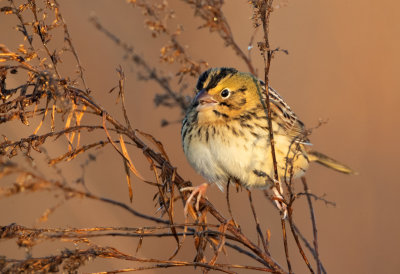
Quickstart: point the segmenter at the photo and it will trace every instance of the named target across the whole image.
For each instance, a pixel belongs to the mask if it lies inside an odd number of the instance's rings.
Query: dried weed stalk
[[[162,143],[151,135],[132,127],[126,110],[125,95],[125,76],[122,68],[118,68],[119,81],[116,87],[123,117],[120,121],[99,105],[87,86],[83,69],[66,24],[62,16],[58,0],[37,1],[33,0],[21,1],[8,0],[0,10],[3,16],[15,16],[18,21],[17,30],[23,35],[25,42],[12,51],[13,45],[0,45],[0,124],[6,124],[18,120],[25,125],[29,125],[30,120],[39,119],[40,123],[29,136],[10,141],[3,133],[3,140],[0,144],[0,180],[15,180],[11,186],[0,186],[0,199],[24,193],[31,193],[44,191],[60,195],[60,202],[47,210],[39,219],[44,222],[63,202],[75,199],[88,199],[115,206],[134,216],[155,224],[147,227],[107,227],[47,229],[28,228],[17,224],[3,225],[0,229],[0,241],[14,239],[19,246],[30,250],[40,243],[55,241],[75,243],[77,248],[60,251],[52,250],[47,257],[32,257],[29,251],[25,259],[13,259],[6,254],[0,258],[0,270],[5,273],[18,272],[54,272],[59,271],[74,272],[94,259],[102,258],[135,262],[135,267],[108,271],[113,273],[176,267],[198,267],[206,273],[210,270],[231,273],[241,270],[248,270],[281,273],[292,272],[286,228],[288,222],[298,250],[312,274],[314,271],[301,245],[301,239],[314,259],[318,273],[326,273],[319,257],[316,222],[311,197],[322,199],[309,192],[305,178],[303,178],[304,193],[296,193],[291,182],[284,182],[286,187],[283,203],[287,204],[289,215],[288,221],[281,219],[288,271],[278,264],[269,247],[271,232],[263,233],[250,190],[248,194],[258,239],[258,244],[242,231],[231,215],[228,187],[227,200],[231,218],[226,218],[206,198],[200,201],[200,213],[191,206],[190,213],[194,223],[179,223],[176,202],[185,203],[188,194],[181,193],[180,189],[192,184],[179,175],[176,168],[171,164]],[[129,196],[132,202],[132,174],[153,187],[156,193],[154,197],[162,213],[161,217],[152,216],[136,210],[130,205],[92,193],[83,185],[70,184],[66,178],[46,178],[36,166],[26,167],[13,157],[26,158],[31,164],[40,153],[46,153],[45,146],[48,140],[66,139],[66,152],[48,160],[48,164],[53,167],[61,174],[57,167],[57,163],[74,160],[78,155],[87,154],[90,161],[96,159],[89,151],[111,145],[122,161],[129,190]],[[155,38],[162,36],[168,41],[160,50],[161,62],[178,64],[175,79],[180,83],[184,77],[198,76],[208,65],[205,61],[193,59],[178,39],[183,29],[179,24],[172,31],[169,22],[174,16],[174,12],[165,1],[154,2],[141,0],[129,0],[129,4],[142,9],[146,25]],[[102,25],[99,19],[92,17],[91,21],[97,29],[121,47],[128,59],[135,63],[140,71],[141,79],[157,83],[164,92],[154,99],[157,105],[180,108],[183,114],[190,101],[184,90],[174,91],[171,77],[163,76],[162,72],[133,50],[133,46],[126,43]],[[218,34],[228,48],[232,49],[247,66],[250,72],[257,74],[250,58],[236,43],[227,19],[222,11],[223,0],[203,0],[199,1],[183,0],[204,23],[200,26]],[[137,252],[143,244],[143,238],[171,238],[175,240],[176,250],[164,260],[153,258],[142,258],[121,252],[114,247],[101,247],[91,240],[101,237],[126,237],[138,239]],[[258,45],[265,62],[265,84],[269,84],[269,72],[272,58],[279,48],[271,49],[269,41],[269,18],[272,11],[272,0],[249,1],[254,10],[253,20],[256,29],[262,26],[264,39]],[[294,223],[292,214],[294,201],[302,195],[306,195],[310,210],[314,237],[312,246],[305,238]],[[147,161],[154,175],[153,181],[146,181],[136,167],[138,159],[132,160],[126,146],[134,146],[143,151],[142,161]],[[229,250],[234,250],[248,258],[249,264],[221,264],[219,258],[224,254],[229,255]],[[176,260],[188,235],[194,238],[193,260]],[[63,75],[60,68],[61,60],[71,57],[76,61],[77,74]],[[81,136],[90,132],[103,132],[106,137],[90,143],[82,143]],[[19,76],[19,84],[11,89],[8,83],[15,75]],[[51,130],[39,135],[40,130],[48,122]],[[274,154],[275,181],[279,181],[276,170],[276,159]],[[214,217],[213,223],[206,219],[207,214]],[[266,109],[269,117],[271,113],[267,100]],[[82,118],[91,116],[90,123]],[[270,141],[273,148],[273,136],[271,131]],[[55,40],[63,45],[59,48]],[[266,191],[266,198],[272,200]]]

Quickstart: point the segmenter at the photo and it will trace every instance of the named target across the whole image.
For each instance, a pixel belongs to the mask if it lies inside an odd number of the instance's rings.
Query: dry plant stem
[[[29,145],[34,141],[38,141],[42,142],[46,141],[46,139],[50,137],[54,137],[58,138],[63,135],[67,133],[70,133],[75,131],[79,131],[85,129],[90,131],[96,129],[104,129],[102,128],[104,127],[100,126],[80,125],[82,126],[75,126],[64,129],[57,132],[50,132],[46,134],[40,135],[32,135],[26,138],[22,138],[18,141],[14,142],[4,142],[0,144],[0,153],[4,150],[9,147],[17,148],[18,147],[24,147],[25,145]]]
[[[99,106],[95,103],[86,95],[75,88],[71,87],[70,89],[72,97],[82,100],[82,102],[89,107],[95,112],[102,116],[110,123],[114,126],[116,131],[127,136],[135,143],[138,148],[142,149],[144,154],[152,159],[160,165],[166,168],[172,172],[176,169],[160,154],[148,148],[146,144],[140,139],[139,139],[134,131],[130,131],[122,125],[110,115],[107,113]],[[260,249],[253,243],[238,229],[232,225],[229,224],[227,230],[231,232],[239,241],[253,251],[258,256],[265,261],[268,267],[279,273],[286,273],[271,257]],[[209,202],[202,199],[200,203],[200,207],[206,206],[208,211],[221,223],[228,223],[228,222]],[[176,172],[174,183],[179,189],[183,187],[187,184],[180,175]]]
[[[317,260],[316,254],[314,249],[308,241],[304,236],[296,225],[294,221],[292,219],[291,224],[291,229],[292,227],[295,232],[297,236],[298,235],[304,243],[305,245],[312,254],[315,260]],[[267,200],[273,205],[274,205],[273,201],[270,198],[268,192],[264,190],[264,194]],[[327,273],[321,261],[320,262],[321,268],[323,273],[325,274]],[[289,208],[291,208],[291,206],[289,203]]]
[[[284,246],[286,262],[287,262],[288,269],[289,273],[293,273],[292,270],[289,254],[288,247],[287,237],[286,226],[285,220],[281,218],[281,222],[282,234]],[[288,210],[291,210],[289,207]]]
[[[24,269],[25,265],[34,265],[38,271],[44,269],[40,266],[48,267],[52,263],[61,264],[64,260],[68,260],[71,255],[75,257],[90,257],[111,258],[129,261],[132,261],[144,263],[156,263],[156,265],[122,270],[118,271],[119,272],[136,271],[150,269],[160,269],[164,268],[188,266],[203,267],[207,269],[216,270],[225,273],[236,273],[228,270],[229,268],[238,269],[254,270],[266,272],[271,272],[271,270],[266,268],[256,267],[243,265],[227,264],[218,264],[212,265],[205,263],[180,261],[164,260],[141,258],[128,255],[121,252],[114,248],[95,246],[85,250],[77,250],[66,252],[60,255],[50,256],[47,257],[31,258],[23,260],[6,259],[5,263],[13,263],[14,270],[20,270]],[[97,272],[100,273],[115,273],[115,271],[111,272]]]
[[[272,114],[270,105],[269,90],[269,74],[270,68],[273,52],[270,48],[269,41],[269,21],[270,15],[272,11],[272,6],[273,0],[262,0],[260,11],[261,18],[263,26],[264,34],[264,43],[265,43],[262,54],[264,61],[264,76],[265,80],[266,100],[267,114],[268,118],[269,136],[271,148],[271,154],[273,162],[275,184],[275,186],[280,193],[279,178],[277,168],[277,162],[276,158],[274,137],[272,127],[272,121],[271,116]]]
[[[187,107],[187,103],[185,101],[183,97],[177,95],[177,93],[171,87],[168,81],[165,77],[160,76],[156,69],[156,68],[150,66],[144,58],[138,54],[134,53],[133,47],[124,42],[114,34],[103,26],[97,18],[93,17],[90,20],[98,30],[104,34],[116,44],[124,50],[126,54],[130,56],[131,60],[136,64],[143,68],[149,76],[149,78],[154,80],[176,103],[180,107],[182,111],[185,111]]]
[[[1,114],[0,117],[0,124],[8,122],[15,119],[20,118],[19,115],[20,115],[20,111],[16,111],[6,114]],[[34,115],[38,115],[43,114],[47,111],[52,110],[50,109],[46,109],[42,108],[35,111],[25,111],[24,113],[28,119],[29,118],[34,117]]]
[[[315,273],[310,264],[302,248],[299,240],[293,225],[292,211],[290,207],[289,212],[289,222],[292,233],[293,236],[295,240],[298,247],[299,251],[302,256],[302,257],[309,269],[311,273]]]
[[[253,202],[252,195],[250,190],[247,190],[248,194],[249,201],[253,215],[256,225],[256,229],[261,241],[265,252],[269,255],[271,254],[269,253],[267,243],[261,230],[261,229],[258,218],[257,217]]]
[[[121,105],[126,124],[129,130],[132,130],[132,127],[129,119],[127,114],[125,102],[125,91],[124,87],[125,79],[125,75],[123,71],[121,66],[119,66],[117,70],[118,73],[120,78],[118,88],[119,86],[119,97],[121,98],[122,106]]]
[[[91,199],[100,201],[111,204],[115,206],[117,206],[126,210],[132,214],[140,218],[146,219],[158,223],[169,224],[169,222],[160,218],[155,217],[144,214],[139,212],[135,210],[129,206],[121,202],[113,200],[108,198],[97,196],[93,194],[87,192],[83,192],[63,185],[58,183],[53,183],[54,185],[63,190],[67,192],[73,193],[77,195],[83,196]]]
[[[226,273],[236,273],[238,272],[233,272],[217,268],[217,266],[226,267],[226,268],[243,269],[250,270],[267,272],[271,272],[269,269],[257,267],[250,266],[232,265],[217,264],[215,267],[208,267],[211,265],[199,263],[195,263],[183,262],[180,264],[175,265],[169,264],[157,264],[153,266],[144,267],[130,268],[121,269],[103,272],[94,272],[91,274],[108,274],[119,273],[148,270],[155,269],[160,269],[174,267],[186,267],[190,266],[195,267],[204,267],[208,270],[214,270]],[[207,265],[207,267],[203,266]]]
[[[303,196],[308,196],[314,198],[315,201],[320,201],[324,202],[326,206],[330,205],[334,207],[336,207],[336,203],[332,201],[326,200],[328,199],[323,198],[323,196],[319,196],[313,193],[309,193],[302,192],[295,194],[298,196],[296,197]]]
[[[27,32],[26,25],[29,25],[24,22],[24,21],[19,11],[14,2],[14,0],[9,0],[10,3],[13,8],[15,14],[20,22],[19,28],[20,26],[21,30],[29,44],[29,48],[33,53],[35,50],[35,49],[33,45],[33,41],[32,36],[28,35],[28,30]],[[40,63],[41,59],[39,55],[37,57]]]
[[[171,225],[171,230],[174,236],[174,238],[177,244],[177,247],[173,254],[169,257],[170,260],[175,257],[178,253],[182,245],[177,234],[176,227],[175,229],[174,224],[173,211],[171,210],[173,206],[173,199],[170,199],[170,206],[167,210],[167,202],[168,198],[166,197],[164,192],[161,186],[162,186],[157,170],[156,166],[152,163],[152,168],[155,175],[158,187],[160,198],[161,196],[163,204],[168,214],[169,222],[172,226]],[[173,192],[171,193],[172,197],[173,197]]]
[[[252,254],[232,244],[226,243],[226,245],[231,247],[235,249],[241,253],[246,254],[254,258],[265,265],[267,261],[267,266],[277,273],[286,273],[277,263],[272,260],[268,254],[264,254],[261,250],[248,239],[244,236],[240,230],[228,223],[227,230],[229,231],[235,236],[235,240],[246,246],[256,254],[262,260],[260,260]],[[160,223],[169,224],[169,221],[157,218],[143,214],[134,210],[130,207],[125,204],[116,201],[101,197],[97,197],[91,194],[82,192],[82,194],[90,198],[103,201],[123,208],[127,210],[136,216],[154,221]],[[208,201],[202,202],[205,200],[201,200],[201,207],[206,206],[211,214],[221,223],[227,223],[227,220],[222,217]]]
[[[219,232],[221,232],[221,236],[220,237],[218,246],[215,249],[215,253],[213,257],[208,264],[215,265],[216,262],[218,257],[225,245],[226,241],[225,233],[226,233],[227,224],[221,224],[221,225],[219,228]]]
[[[93,272],[93,274],[108,274],[129,272],[138,271],[148,270],[153,269],[157,269],[173,267],[193,266],[195,267],[204,265],[205,264],[197,263],[186,263],[185,261],[185,264],[180,265],[158,264],[154,266],[143,267],[131,268],[120,269],[111,271],[103,272]],[[217,264],[216,266],[227,267],[225,268],[243,269],[250,270],[267,272],[271,272],[269,269],[257,267],[250,266],[232,265]],[[237,273],[235,272],[222,271],[221,269],[207,267],[207,270],[216,270],[228,273]]]
[[[290,195],[289,212],[289,222],[292,234],[294,238],[300,253],[302,257],[309,269],[311,273],[315,273],[314,272],[308,259],[304,252],[297,235],[293,225],[293,219],[292,212],[293,214],[292,206],[295,200],[295,196],[292,190],[291,185],[292,184],[288,184],[289,193]],[[292,178],[291,179],[290,177],[290,182],[292,182]],[[292,172],[291,173],[291,177],[292,177]],[[313,208],[309,209],[312,210],[312,209]]]
[[[181,44],[177,39],[183,30],[181,25],[178,25],[176,30],[171,31],[170,27],[168,25],[168,21],[174,15],[174,11],[168,8],[168,2],[166,1],[159,5],[146,0],[127,0],[134,5],[133,6],[141,7],[146,17],[145,23],[151,31],[153,37],[157,37],[161,35],[167,36],[168,41],[166,45],[162,47],[160,53],[161,61],[169,63],[178,63],[182,65],[177,75],[183,75],[188,73],[193,76],[199,76],[202,70],[202,66],[209,66],[205,61],[196,61],[191,58],[187,52],[186,47]]]
[[[229,247],[256,260],[262,264],[265,264],[265,261],[251,253],[236,245],[229,242],[226,242],[223,244]],[[112,200],[100,197],[99,199],[106,202],[119,206],[129,211],[137,216],[141,213],[135,211],[128,206],[122,203],[117,202]],[[168,228],[171,228],[171,224],[167,221],[149,216],[143,215],[147,218],[152,220],[158,222],[169,224]],[[199,226],[204,226],[201,224],[196,224],[198,223],[192,224],[187,223],[185,224],[177,224],[172,227],[176,227]],[[197,233],[194,229],[189,228],[190,233],[186,232],[181,233],[177,233],[177,235],[193,235]],[[161,234],[153,234],[147,236],[154,237],[172,236],[171,232],[170,234],[163,233]],[[223,236],[231,240],[238,241],[238,238],[225,234],[220,234]],[[272,271],[271,269],[259,268],[261,271],[281,273],[285,272],[280,272]],[[211,233],[217,235],[215,231],[207,231],[207,235]],[[138,236],[144,237],[147,235],[139,234],[135,235]],[[256,268],[248,268],[252,269],[256,270]],[[130,235],[122,235],[125,236],[132,236]],[[92,195],[91,198],[95,198]],[[112,236],[118,236],[117,234]]]
[[[97,104],[93,100],[91,97],[84,92],[74,87],[65,85],[65,89],[72,100],[77,104],[83,104],[93,110],[93,114],[97,115],[103,118],[103,124],[107,121],[113,125],[115,129],[110,129],[120,134],[124,134],[132,140],[138,148],[142,149],[146,157],[153,159],[156,163],[172,173],[175,172],[175,168],[160,154],[147,147],[147,145],[136,135],[136,131],[129,130],[116,120]],[[262,251],[245,236],[242,232],[232,225],[228,225],[227,230],[231,232],[242,244],[246,246],[257,256],[262,260],[266,266],[271,267],[272,270],[279,273],[284,273],[284,270],[267,254]],[[133,210],[124,204],[113,201],[106,198],[102,198],[98,199],[115,205],[118,205],[125,208],[141,218],[149,219],[155,221],[161,221],[157,218],[156,218],[142,214]],[[206,204],[212,215],[216,217],[221,223],[227,223],[227,220],[212,207],[211,204]],[[187,185],[187,182],[185,181],[176,173],[173,183],[177,185],[179,189]],[[84,196],[94,198],[91,194],[84,194]],[[32,136],[32,138],[38,138],[38,136]],[[48,134],[53,136],[53,133]]]
[[[61,190],[70,196],[84,197],[106,203],[122,208],[137,217],[168,225],[167,227],[151,227],[148,229],[165,228],[183,228],[190,231],[189,234],[186,230],[182,235],[198,233],[192,228],[186,228],[189,226],[205,226],[202,224],[188,224],[190,223],[172,225],[169,221],[158,218],[141,213],[135,210],[129,206],[121,202],[106,198],[94,195],[89,192],[85,192],[69,187],[62,183],[56,182],[49,182],[33,173],[29,172],[24,172],[30,175],[32,178],[36,178],[40,182],[47,182],[50,187],[54,187]],[[25,235],[33,235],[38,238],[41,233],[54,232],[55,236],[48,236],[51,238],[59,238],[70,237],[72,229],[27,229],[18,225],[13,224],[6,227],[1,227],[2,234],[0,234],[0,238],[7,237],[5,238],[10,238],[18,236],[18,234],[12,235],[17,231],[26,231]],[[264,260],[252,253],[232,243],[226,242],[225,245],[231,247],[231,248],[256,260],[262,264],[266,264]],[[86,237],[90,236],[82,233],[84,231],[93,231],[108,230],[108,228],[87,228],[85,229],[77,229],[78,234],[75,238]],[[240,242],[237,238],[230,235],[224,234],[223,236],[230,240]],[[218,231],[206,231],[207,234],[216,236],[221,235]],[[144,237],[147,235],[142,233],[147,228],[138,228],[137,230],[143,231],[136,236],[140,237]],[[111,228],[115,230],[135,230],[135,228]],[[161,234],[157,235],[153,234],[152,236],[160,237],[164,235]],[[28,185],[23,187],[27,189],[31,189]],[[213,227],[213,224],[207,224],[208,227]],[[93,235],[93,237],[100,236],[102,235]],[[124,236],[135,236],[134,234]],[[174,236],[172,233],[168,236]],[[25,171],[21,170],[18,172],[23,172]]]
[[[302,234],[298,228],[295,224],[296,223],[293,223],[293,227],[298,236],[299,236],[313,256],[316,261],[317,259],[316,253],[314,249],[308,241]],[[327,274],[327,272],[321,261],[320,260],[320,264],[321,270],[323,274]]]
[[[245,62],[250,72],[254,75],[256,75],[256,71],[252,63],[250,58],[244,53],[236,42],[233,36],[230,26],[223,13],[222,9],[223,1],[203,1],[206,3],[202,3],[202,1],[190,0],[181,0],[191,6],[195,9],[195,14],[201,17],[207,23],[204,25],[209,27],[211,31],[215,30],[228,47],[231,47],[236,54]]]
[[[151,183],[158,188],[158,201],[164,213],[168,213],[168,218],[158,218],[138,212],[129,205],[110,199],[94,195],[87,190],[81,191],[69,187],[63,182],[45,181],[37,178],[37,182],[23,182],[27,192],[37,191],[35,183],[40,190],[61,191],[65,194],[64,201],[76,197],[92,199],[119,207],[140,218],[167,225],[168,232],[151,231],[141,228],[135,232],[109,232],[93,234],[87,233],[76,234],[75,240],[92,237],[114,236],[139,238],[138,250],[144,237],[174,237],[178,245],[174,255],[179,251],[180,243],[178,238],[187,235],[195,235],[200,241],[197,255],[200,260],[205,259],[204,252],[207,242],[214,248],[215,253],[210,262],[186,262],[167,260],[143,259],[123,254],[112,248],[102,249],[74,250],[79,255],[128,260],[156,264],[151,266],[117,270],[121,272],[182,266],[201,266],[205,272],[211,269],[232,274],[230,268],[246,269],[279,273],[287,273],[271,256],[268,250],[268,245],[263,236],[250,193],[249,199],[256,225],[257,232],[263,244],[263,248],[251,241],[234,222],[225,218],[205,199],[201,200],[200,207],[211,214],[218,221],[219,225],[208,224],[204,218],[200,224],[174,224],[174,201],[180,198],[174,195],[175,186],[180,189],[190,184],[180,176],[170,162],[161,144],[150,135],[132,128],[126,112],[124,89],[124,75],[122,69],[117,69],[120,76],[118,97],[122,102],[122,109],[125,121],[118,121],[90,97],[83,75],[83,70],[66,25],[59,11],[59,6],[56,0],[49,0],[45,9],[36,6],[36,0],[29,0],[24,8],[32,12],[34,18],[33,22],[25,22],[22,12],[18,10],[13,0],[9,0],[21,24],[20,30],[28,41],[32,51],[38,53],[44,49],[50,60],[41,62],[40,67],[32,67],[28,60],[24,60],[21,55],[10,52],[0,44],[0,53],[5,60],[19,62],[19,67],[29,71],[29,75],[50,83],[46,88],[41,89],[41,97],[36,98],[30,93],[1,105],[7,114],[15,105],[24,103],[24,107],[33,106],[37,102],[47,99],[46,108],[32,111],[20,108],[24,115],[45,114],[52,109],[52,124],[54,120],[55,105],[49,107],[49,100],[56,100],[63,95],[75,107],[82,106],[81,113],[92,113],[85,108],[93,110],[92,114],[100,117],[101,121],[98,126],[82,126],[78,124],[59,131],[41,135],[32,135],[17,142],[11,142],[6,139],[0,145],[0,153],[6,153],[8,149],[26,151],[27,157],[31,148],[38,151],[49,136],[56,139],[66,133],[75,133],[80,134],[81,130],[103,129],[109,140],[81,146],[78,142],[77,148],[51,161],[51,163],[72,159],[81,152],[85,152],[92,148],[111,143],[127,164],[134,169],[124,147],[124,138],[132,140],[128,144],[138,147],[149,161],[157,183]],[[47,47],[48,35],[46,21],[41,12],[47,8],[53,12],[57,19],[57,27],[64,27],[65,48],[71,51],[77,63],[79,76],[84,86],[84,90],[76,88],[74,83],[59,76],[57,66],[59,59],[58,52],[52,53],[52,47]],[[270,63],[275,51],[270,49],[268,38],[269,19],[273,0],[257,0],[260,18],[263,24],[265,43],[260,48],[263,54],[267,98],[263,104],[267,114],[270,131],[271,152],[274,168],[275,188],[280,191],[271,120],[271,112],[268,92]],[[96,19],[92,19],[96,27],[124,49],[131,59],[149,75],[146,79],[155,80],[174,101],[173,106],[177,106],[184,110],[187,104],[185,98],[171,88],[169,78],[163,77],[130,47],[100,25]],[[204,20],[217,18],[216,23],[218,34],[247,64],[251,73],[256,74],[251,63],[250,54],[247,58],[234,41],[232,32],[220,8],[224,1],[215,1],[217,7],[209,6],[208,11],[203,4],[199,10]],[[297,234],[304,241],[317,261],[318,271],[326,272],[319,259],[315,219],[311,203],[310,208],[313,221],[314,237],[314,250],[307,242],[294,225],[292,217],[292,204],[295,197],[290,185],[286,181],[290,200],[288,206],[291,229],[301,254],[313,273],[302,249]],[[217,264],[217,258],[225,245],[263,264],[265,268],[248,266]],[[165,31],[174,48],[182,52],[183,64],[196,64],[184,51],[173,33]],[[289,260],[285,220],[281,220],[286,256],[289,272],[293,272]],[[25,27],[33,25],[33,35],[40,37],[42,50],[35,49],[30,35]],[[143,136],[155,144],[158,150],[148,148]],[[113,141],[111,134],[120,136],[121,149],[116,145],[119,141]],[[186,2],[197,7],[204,2],[187,0]],[[66,233],[62,239],[73,241],[71,233]],[[9,193],[0,188],[0,197],[6,197]],[[35,81],[31,80],[22,86],[30,88]],[[183,202],[188,197],[177,190]],[[28,259],[19,261],[23,265],[30,265]],[[6,117],[7,121],[16,118],[14,114]],[[227,197],[230,214],[233,220],[229,202],[229,191]],[[305,187],[307,199],[311,196]],[[54,97],[45,94],[50,91]],[[143,5],[151,5],[145,0]],[[37,258],[39,265],[42,258]],[[213,1],[203,1],[207,4]],[[65,93],[58,93],[61,89]],[[184,228],[184,232],[177,232]],[[5,66],[0,68],[11,69]],[[38,55],[37,60],[42,61]],[[61,257],[51,256],[56,259]]]
[[[9,239],[23,237],[34,240],[36,245],[42,240],[49,239],[54,240],[59,239],[63,241],[99,237],[109,236],[126,237],[169,237],[173,236],[171,232],[159,233],[153,231],[162,230],[168,230],[172,227],[183,229],[187,225],[193,227],[201,226],[195,223],[189,224],[181,224],[173,225],[169,224],[164,226],[157,226],[136,228],[128,227],[103,227],[83,228],[77,229],[71,228],[67,229],[47,228],[27,228],[13,223],[7,226],[0,226],[0,232],[1,230],[0,238],[5,239]],[[207,233],[216,237],[222,235],[230,239],[231,235],[224,235],[215,231],[209,230]],[[193,230],[189,234],[197,233]],[[216,227],[218,226],[209,225],[209,227]]]
[[[34,265],[37,271],[43,270],[42,265],[45,267],[55,262],[61,264],[64,260],[68,260],[71,256],[78,257],[90,257],[111,258],[129,261],[132,261],[144,263],[158,263],[152,267],[159,269],[164,268],[184,266],[197,266],[226,273],[236,273],[225,269],[229,267],[233,268],[252,269],[259,270],[263,268],[255,268],[250,266],[232,265],[227,265],[221,264],[211,265],[204,263],[190,262],[180,261],[162,260],[142,258],[131,256],[123,253],[114,248],[94,246],[86,250],[77,250],[65,252],[59,255],[37,258],[30,258],[26,260],[19,260],[7,259],[5,263],[14,263],[14,270],[20,270],[24,269],[25,264]],[[141,268],[137,270],[146,269],[146,267]],[[268,269],[263,270],[268,272]]]
[[[230,217],[233,222],[235,222],[234,219],[233,214],[231,209],[230,198],[229,199],[230,195],[230,190],[231,182],[229,179],[226,189],[226,198],[228,210]]]
[[[64,30],[64,39],[68,44],[71,51],[77,63],[80,78],[82,81],[82,83],[86,92],[89,93],[89,89],[87,87],[86,82],[83,71],[84,70],[81,64],[80,59],[78,55],[72,42],[72,39],[68,30],[68,28],[62,15],[60,11],[60,6],[57,0],[54,0],[55,5],[56,3],[57,9],[57,15],[62,22]]]
[[[55,8],[57,11],[55,12],[57,19],[61,20],[64,30],[64,40],[69,44],[69,49],[72,53],[77,63],[78,67],[79,74],[85,89],[87,93],[88,91],[83,72],[83,68],[81,64],[77,53],[72,43],[72,40],[70,35],[66,24],[63,17],[59,10],[59,6],[58,1],[54,0]],[[50,59],[53,65],[54,71],[59,79],[61,79],[61,76],[57,68],[57,63],[55,55],[51,54],[51,53],[47,45],[46,34],[43,34],[39,23],[36,29],[42,43],[42,45]],[[28,32],[25,27],[25,23],[13,0],[9,0],[13,7],[16,12],[17,16],[21,23],[25,37],[29,38]],[[36,22],[40,22],[37,12],[36,4],[36,0],[30,0],[31,10],[34,16]],[[32,39],[27,39],[29,42],[31,50],[35,51],[32,43]],[[38,55],[38,59],[40,62],[40,58]]]
[[[313,238],[314,238],[313,242],[314,246],[315,254],[317,265],[317,273],[320,274],[321,274],[321,263],[319,258],[318,241],[318,234],[315,217],[314,211],[312,203],[311,198],[309,195],[305,195],[307,196],[307,201],[309,206],[311,217],[312,224],[313,230]],[[303,184],[304,190],[306,194],[309,194],[309,191],[306,179],[303,175],[301,178]]]
[[[277,168],[277,163],[275,151],[275,145],[272,127],[271,110],[269,96],[269,74],[271,62],[273,55],[274,51],[270,49],[269,38],[269,22],[270,16],[272,9],[273,0],[259,0],[260,6],[260,14],[263,27],[264,35],[264,44],[261,49],[262,49],[262,54],[264,61],[264,76],[265,80],[266,100],[267,113],[268,118],[269,136],[271,148],[271,154],[273,163],[275,184],[275,187],[279,193],[281,188],[280,186],[278,173]],[[283,217],[283,212],[279,212],[281,213],[281,223],[283,239],[285,250],[285,254],[289,273],[291,273],[292,269],[289,257],[288,245],[287,241],[285,221],[282,217]],[[290,212],[291,208],[288,208],[289,213]]]
[[[264,252],[257,246],[253,243],[236,227],[231,224],[228,224],[228,226],[227,230],[231,232],[238,240],[240,242],[249,248],[262,259],[267,263],[270,268],[278,273],[286,273],[269,255]],[[221,223],[227,223],[227,220],[214,208],[212,204],[205,200],[202,200],[200,203],[202,207],[203,202],[211,214]]]
[[[34,16],[35,20],[35,22],[38,22],[39,23],[36,29],[42,43],[42,45],[45,50],[47,54],[50,58],[51,62],[52,62],[54,71],[59,79],[61,79],[61,76],[59,72],[57,67],[57,63],[55,60],[55,56],[52,54],[51,53],[47,45],[46,36],[46,34],[42,33],[40,21],[37,16],[36,1],[34,0],[30,0],[30,2],[31,10]],[[12,0],[11,0],[12,2],[14,1]]]

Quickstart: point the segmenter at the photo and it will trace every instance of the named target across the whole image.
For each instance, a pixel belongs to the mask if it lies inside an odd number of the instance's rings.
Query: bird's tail
[[[340,172],[347,174],[356,174],[358,173],[347,166],[317,151],[309,151],[308,153],[308,157],[310,161],[314,161],[325,166]]]

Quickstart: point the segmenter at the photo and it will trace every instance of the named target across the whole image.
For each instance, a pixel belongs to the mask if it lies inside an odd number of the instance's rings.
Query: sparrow
[[[303,175],[311,162],[316,162],[337,171],[348,174],[355,174],[353,170],[345,165],[321,153],[311,149],[311,144],[307,136],[308,132],[303,124],[282,97],[273,89],[269,87],[269,94],[272,130],[268,125],[265,83],[249,73],[239,71],[233,68],[210,68],[200,75],[196,87],[196,95],[188,109],[182,125],[181,134],[184,153],[192,167],[208,181],[197,187],[187,187],[181,191],[193,191],[186,202],[185,211],[186,216],[188,207],[194,197],[198,194],[196,206],[198,210],[200,198],[204,195],[209,184],[214,182],[222,191],[229,181],[237,182],[247,189],[260,188],[272,188],[278,208],[285,211],[286,207],[282,202],[282,191],[281,182],[288,182]],[[275,188],[274,168],[269,135],[269,130],[273,131],[276,160],[280,189]]]

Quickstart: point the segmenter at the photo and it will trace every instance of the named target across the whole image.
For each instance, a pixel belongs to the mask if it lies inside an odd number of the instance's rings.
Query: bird
[[[198,211],[200,198],[205,195],[208,185],[214,183],[222,190],[231,181],[236,182],[247,189],[259,188],[264,189],[272,189],[277,207],[287,215],[286,206],[282,201],[282,182],[288,182],[303,175],[309,166],[309,162],[316,162],[337,171],[347,174],[356,174],[352,169],[326,155],[311,149],[312,145],[308,137],[308,132],[305,126],[281,96],[273,88],[268,87],[275,155],[276,155],[277,170],[279,181],[277,182],[274,175],[274,169],[269,130],[265,83],[248,72],[241,72],[234,68],[223,67],[208,69],[200,75],[195,88],[196,94],[187,111],[182,123],[181,135],[184,154],[192,167],[208,181],[198,187],[186,187],[180,191],[192,191],[185,204],[185,216],[192,200],[197,196],[196,207]],[[279,188],[275,187],[278,182]]]

